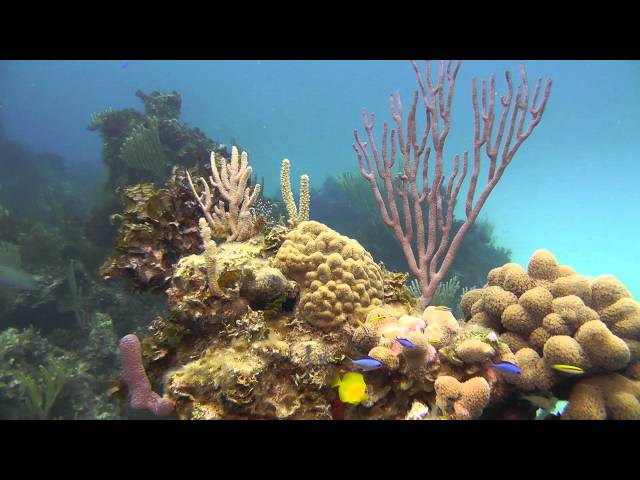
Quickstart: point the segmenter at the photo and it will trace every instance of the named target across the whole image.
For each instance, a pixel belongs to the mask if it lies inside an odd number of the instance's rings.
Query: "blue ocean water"
[[[8,136],[38,151],[54,152],[73,164],[84,163],[101,164],[100,136],[86,129],[91,114],[108,108],[143,108],[134,91],[177,90],[183,97],[182,121],[201,128],[210,137],[227,144],[233,135],[248,151],[255,173],[265,177],[267,194],[276,193],[281,159],[290,158],[293,177],[309,173],[312,186],[319,187],[328,175],[356,170],[357,163],[352,148],[354,128],[361,128],[361,108],[377,112],[377,133],[381,132],[383,120],[390,120],[388,94],[399,90],[406,108],[416,84],[414,73],[408,61],[164,61],[116,60],[108,61],[0,61],[0,117]],[[536,248],[550,249],[563,264],[571,265],[580,273],[593,276],[609,273],[618,277],[639,298],[640,224],[636,216],[640,195],[637,185],[640,171],[640,61],[524,61],[530,81],[540,76],[553,78],[552,94],[543,120],[521,149],[487,202],[481,216],[494,223],[497,243],[512,250],[513,261],[524,265]],[[452,129],[447,142],[447,158],[472,148],[471,78],[483,79],[496,72],[499,93],[505,92],[503,71],[509,68],[517,79],[518,61],[463,61],[454,96]],[[462,216],[462,195],[457,216]]]

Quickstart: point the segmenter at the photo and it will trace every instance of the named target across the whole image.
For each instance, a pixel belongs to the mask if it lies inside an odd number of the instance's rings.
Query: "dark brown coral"
[[[143,289],[164,287],[174,265],[181,256],[197,253],[201,250],[201,243],[197,228],[198,210],[185,183],[185,176],[183,171],[174,168],[173,174],[163,188],[157,189],[150,182],[120,189],[124,206],[123,213],[112,216],[112,221],[120,221],[116,243],[116,253],[107,260],[100,269],[101,276],[106,279],[126,274],[131,278],[136,288]]]

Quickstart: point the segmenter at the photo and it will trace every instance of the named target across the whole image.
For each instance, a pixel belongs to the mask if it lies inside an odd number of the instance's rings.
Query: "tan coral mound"
[[[493,347],[487,343],[484,342],[479,339],[472,338],[464,341],[455,348],[455,353],[460,360],[465,363],[484,362],[492,358],[496,353]]]
[[[323,327],[331,327],[341,324],[349,317],[355,314],[364,316],[368,307],[382,304],[383,294],[382,270],[373,260],[370,254],[356,241],[341,235],[323,224],[312,221],[306,221],[301,223],[287,235],[275,258],[275,265],[289,278],[299,283],[301,287],[301,296],[298,309],[300,316],[314,326]]]
[[[621,420],[640,420],[640,381],[630,379],[618,373],[607,373],[590,377],[578,382],[571,392],[568,405],[562,417],[565,420],[604,420],[608,419]]]
[[[502,325],[508,330],[525,336],[529,335],[532,331],[540,325],[540,320],[533,316],[518,303],[511,304],[502,312],[501,321]]]
[[[484,289],[482,300],[483,309],[495,317],[501,317],[504,311],[509,305],[517,303],[518,299],[517,296],[512,293],[505,290],[498,286],[491,286]]]
[[[556,364],[577,366],[587,371],[596,371],[607,370],[612,371],[624,368],[629,362],[631,358],[629,348],[625,342],[610,331],[602,321],[594,320],[584,324],[579,328],[574,337],[563,335],[552,336],[544,345],[544,357],[548,367]]]
[[[424,333],[429,343],[439,348],[449,343],[452,339],[460,330],[460,326],[452,312],[444,310],[439,310],[433,306],[428,306],[423,313],[423,318],[426,323],[426,327]]]
[[[550,288],[550,292],[554,298],[572,295],[579,297],[588,307],[592,302],[591,280],[586,276],[575,274],[561,277],[554,281]]]
[[[575,338],[581,346],[590,362],[594,368],[613,371],[624,368],[630,362],[630,352],[628,347],[622,339],[614,335],[607,327],[604,323],[598,320],[594,320],[583,324],[576,333]]]
[[[499,286],[504,290],[512,293],[519,297],[522,294],[534,286],[534,284],[525,270],[519,265],[515,263],[509,263],[492,270],[488,275],[488,282],[489,286]]]
[[[513,332],[503,332],[499,337],[500,341],[505,343],[509,347],[512,352],[517,352],[523,348],[528,348],[529,346],[526,339],[519,335]]]
[[[560,275],[559,268],[559,264],[555,256],[550,251],[543,249],[541,249],[534,252],[528,263],[528,274],[534,279],[545,280],[551,282],[555,281]]]
[[[526,391],[540,390],[545,391],[551,388],[556,381],[557,377],[556,373],[549,367],[545,365],[544,359],[540,357],[536,351],[530,348],[523,348],[516,353],[516,363],[521,369],[521,375],[511,375],[506,378],[507,382],[512,383],[521,390]]]
[[[397,370],[399,366],[399,360],[395,353],[391,349],[381,346],[377,346],[369,351],[368,356],[377,360],[381,362],[390,370]]]
[[[630,298],[631,294],[626,288],[618,279],[611,275],[602,275],[594,280],[591,286],[592,292],[592,304],[594,309],[599,312],[614,303],[623,298]]]
[[[535,319],[540,319],[552,312],[552,303],[554,296],[546,289],[542,287],[534,287],[521,295],[518,301],[521,306]]]
[[[568,365],[578,367],[586,370],[592,367],[581,345],[573,337],[565,335],[552,336],[545,344],[543,352],[546,364],[550,367],[554,365]]]
[[[443,414],[457,420],[471,420],[479,417],[484,409],[489,404],[491,390],[488,382],[483,377],[474,377],[462,383],[455,378],[450,376],[440,376],[435,380],[436,402],[437,406]]]
[[[499,339],[520,356],[518,361],[524,373],[512,382],[521,390],[548,389],[567,377],[551,369],[555,363],[583,368],[588,376],[605,371],[618,371],[640,359],[640,303],[634,300],[621,282],[611,275],[604,275],[593,280],[577,273],[571,267],[560,264],[552,253],[546,250],[537,250],[530,258],[527,269],[528,281],[522,276],[523,270],[510,263],[492,270],[487,277],[488,286],[467,292],[461,300],[463,314],[468,323],[481,325],[493,329],[500,334]],[[499,323],[494,322],[499,313]]]
[[[460,305],[465,318],[470,318],[472,315],[471,311],[472,307],[476,302],[482,298],[483,293],[483,289],[473,289],[468,291],[462,295],[461,301]]]
[[[557,314],[561,317],[566,328],[570,330],[571,334],[574,334],[580,326],[586,322],[599,319],[598,314],[592,309],[586,306],[581,298],[575,295],[571,295],[555,298],[552,303],[553,312]]]

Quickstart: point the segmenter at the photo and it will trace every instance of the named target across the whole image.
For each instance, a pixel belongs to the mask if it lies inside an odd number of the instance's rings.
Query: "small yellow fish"
[[[331,387],[338,387],[339,398],[343,403],[354,404],[358,404],[368,399],[367,386],[361,373],[353,372],[348,372],[340,379],[340,375],[336,375]]]
[[[585,373],[583,369],[579,367],[570,365],[557,364],[553,364],[552,368],[562,373],[564,373],[574,375],[581,375]]]
[[[435,308],[436,310],[445,311],[451,311],[451,308],[444,306],[436,306]]]
[[[367,320],[369,322],[373,322],[377,321],[382,320],[387,317],[381,314],[377,314]]]
[[[356,321],[360,327],[362,327],[364,331],[367,336],[370,336],[370,332],[369,331],[363,322],[357,319],[356,320]]]

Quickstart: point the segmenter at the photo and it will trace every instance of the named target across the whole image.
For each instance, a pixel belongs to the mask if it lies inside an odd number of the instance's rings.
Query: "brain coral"
[[[353,314],[363,315],[368,307],[382,304],[383,294],[382,272],[369,253],[356,241],[343,236],[324,225],[313,221],[304,221],[290,231],[275,257],[275,265],[289,278],[298,282],[301,287],[301,296],[299,304],[299,315],[315,327],[332,327],[340,324]]]

